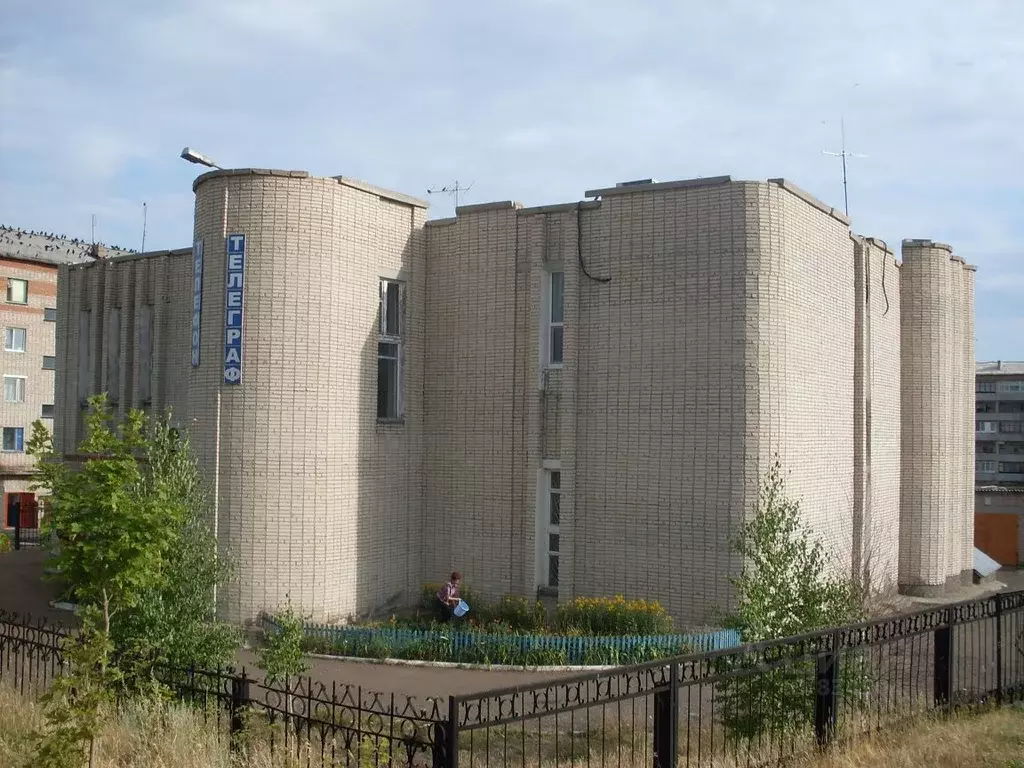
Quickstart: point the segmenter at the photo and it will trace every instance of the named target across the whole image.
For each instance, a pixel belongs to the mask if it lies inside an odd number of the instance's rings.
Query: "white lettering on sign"
[[[244,234],[228,235],[227,242],[226,274],[225,285],[225,331],[224,380],[225,384],[240,384],[242,379],[243,338],[244,322],[244,276],[246,239]]]
[[[191,341],[192,367],[198,367],[200,363],[201,317],[203,268],[203,260],[204,240],[196,239],[194,244],[193,255],[193,292]]]

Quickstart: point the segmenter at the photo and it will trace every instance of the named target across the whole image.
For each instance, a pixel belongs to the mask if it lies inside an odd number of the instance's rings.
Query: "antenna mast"
[[[96,242],[96,237],[95,233],[96,229],[96,214],[92,213],[91,216],[91,221],[92,245],[95,246]]]
[[[147,227],[147,205],[144,201],[142,205],[143,209],[143,220],[142,243],[141,252],[145,252],[146,231]]]
[[[455,208],[458,208],[460,192],[468,192],[472,187],[475,182],[471,183],[463,188],[457,180],[453,184],[447,185],[439,188],[427,189],[427,195],[446,194],[454,198]]]
[[[837,156],[841,157],[842,163],[842,173],[844,196],[844,207],[847,217],[849,217],[847,170],[847,158],[867,158],[867,155],[853,153],[846,151],[845,136],[845,119],[841,116],[841,150],[837,152],[824,149],[823,154],[833,156]]]

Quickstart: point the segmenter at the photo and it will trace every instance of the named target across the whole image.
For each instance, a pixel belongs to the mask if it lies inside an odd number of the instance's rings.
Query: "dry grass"
[[[961,768],[1024,768],[1024,709],[1017,708],[965,716],[948,721],[921,719],[906,727],[885,732],[827,756],[789,763],[797,768]],[[296,763],[279,754],[272,759],[258,738],[244,757],[231,757],[224,736],[211,724],[204,724],[200,714],[180,706],[136,706],[129,707],[106,725],[96,744],[96,768],[239,768],[288,768],[292,765],[306,764],[305,755]],[[41,706],[0,684],[0,768],[25,768],[32,765],[33,731],[43,726]],[[563,761],[562,765],[615,765],[615,754]],[[365,753],[353,764],[372,765],[376,760]],[[737,765],[735,761],[720,758],[714,764],[715,768]],[[649,759],[637,754],[636,766],[649,766]],[[511,759],[509,764],[522,765],[522,754]],[[536,759],[526,758],[525,763],[537,767]],[[466,765],[481,761],[477,760],[462,760]],[[395,764],[403,762],[397,754]]]

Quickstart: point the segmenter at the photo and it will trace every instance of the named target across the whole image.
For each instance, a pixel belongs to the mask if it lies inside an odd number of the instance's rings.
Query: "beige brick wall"
[[[43,369],[44,357],[55,355],[55,322],[44,321],[44,309],[56,307],[57,267],[5,258],[0,258],[0,370],[4,376],[24,377],[24,401],[15,403],[6,402],[0,389],[0,427],[23,428],[25,448],[31,436],[33,422],[41,418],[42,406],[54,404],[54,371]],[[34,463],[26,453],[0,452],[0,501],[4,493],[27,492]],[[5,302],[8,278],[23,280],[28,282],[28,303],[23,305]],[[21,328],[26,330],[25,352],[7,352],[3,343],[5,328]],[[0,527],[6,525],[6,515],[0,510]],[[41,420],[44,424],[53,426],[49,418]]]
[[[966,562],[963,517],[968,420],[951,415],[968,397],[962,368],[974,350],[954,337],[973,334],[973,275],[943,249],[911,249],[902,269],[882,242],[852,236],[845,216],[785,181],[731,182],[727,177],[595,191],[593,202],[529,208],[510,202],[460,207],[455,218],[428,223],[420,202],[346,179],[310,177],[302,172],[234,171],[206,174],[196,182],[195,234],[205,245],[200,367],[190,367],[191,251],[62,268],[60,378],[58,438],[67,452],[80,436],[78,312],[91,309],[89,361],[81,385],[91,392],[112,388],[122,409],[142,403],[141,306],[153,306],[152,411],[169,406],[191,431],[205,475],[219,480],[217,512],[222,546],[237,559],[240,579],[221,593],[225,615],[243,619],[291,600],[323,620],[409,603],[422,583],[459,568],[479,595],[535,594],[538,584],[538,522],[540,469],[556,461],[562,476],[560,599],[621,593],[660,600],[683,624],[704,624],[733,600],[729,579],[739,568],[729,542],[752,508],[763,473],[777,453],[808,523],[824,538],[840,571],[871,569],[876,584],[913,581],[942,580]],[[376,413],[378,284],[381,277],[405,282],[405,422],[378,424]],[[222,385],[226,235],[247,235],[243,383]],[[553,269],[565,274],[564,365],[550,370],[541,361],[544,278]],[[109,309],[120,309],[120,368],[109,368]]]
[[[967,419],[973,399],[973,269],[953,255],[950,246],[925,240],[904,240],[901,277],[902,428],[900,554],[899,581],[903,590],[929,594],[965,580],[973,548],[970,497],[973,487],[973,433],[967,436]]]
[[[422,461],[424,314],[423,208],[354,181],[263,173],[213,174],[197,182],[196,237],[204,240],[201,366],[191,368],[192,253],[111,261],[68,270],[68,309],[93,308],[92,390],[116,389],[121,410],[139,403],[137,303],[141,298],[154,302],[153,410],[171,406],[177,421],[190,428],[202,469],[212,484],[219,450],[218,524],[222,548],[236,560],[239,577],[220,594],[227,616],[242,619],[282,606],[287,597],[319,619],[332,619],[408,601],[421,572],[418,554],[423,486]],[[405,423],[382,425],[376,421],[376,397],[379,279],[406,281]],[[240,386],[223,386],[223,360],[226,233],[247,235],[243,380]],[[117,382],[108,381],[106,356],[111,346],[105,326],[111,307],[120,308],[122,364]],[[77,325],[72,325],[66,350],[70,364],[77,353]],[[65,387],[64,400],[75,403],[78,396],[70,380]]]

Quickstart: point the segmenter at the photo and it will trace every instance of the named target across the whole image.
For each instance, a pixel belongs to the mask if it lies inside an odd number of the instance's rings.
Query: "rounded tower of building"
[[[970,509],[964,505],[971,482],[965,471],[967,455],[973,455],[973,433],[968,441],[963,413],[970,408],[973,387],[968,394],[964,370],[968,346],[973,349],[973,339],[966,341],[968,302],[963,260],[953,256],[951,246],[926,240],[905,240],[902,245],[901,290],[901,388],[902,414],[900,551],[899,586],[906,594],[932,595],[959,584],[965,565],[969,568],[969,556],[963,552]]]
[[[421,346],[409,328],[419,321],[416,304],[405,299],[418,290],[424,203],[342,178],[318,178],[299,171],[230,170],[207,173],[195,180],[195,250],[193,256],[192,362],[188,403],[193,439],[204,474],[211,479],[219,544],[236,566],[236,577],[218,596],[220,612],[228,619],[244,621],[289,602],[322,621],[376,609],[415,582],[413,557],[418,521],[417,415],[405,420],[401,410],[379,420],[381,334],[392,334],[395,366],[387,369],[386,395],[418,371]],[[394,393],[395,402],[416,407],[415,393]],[[381,322],[382,305],[395,314],[389,327]],[[388,303],[389,284],[402,286]]]

